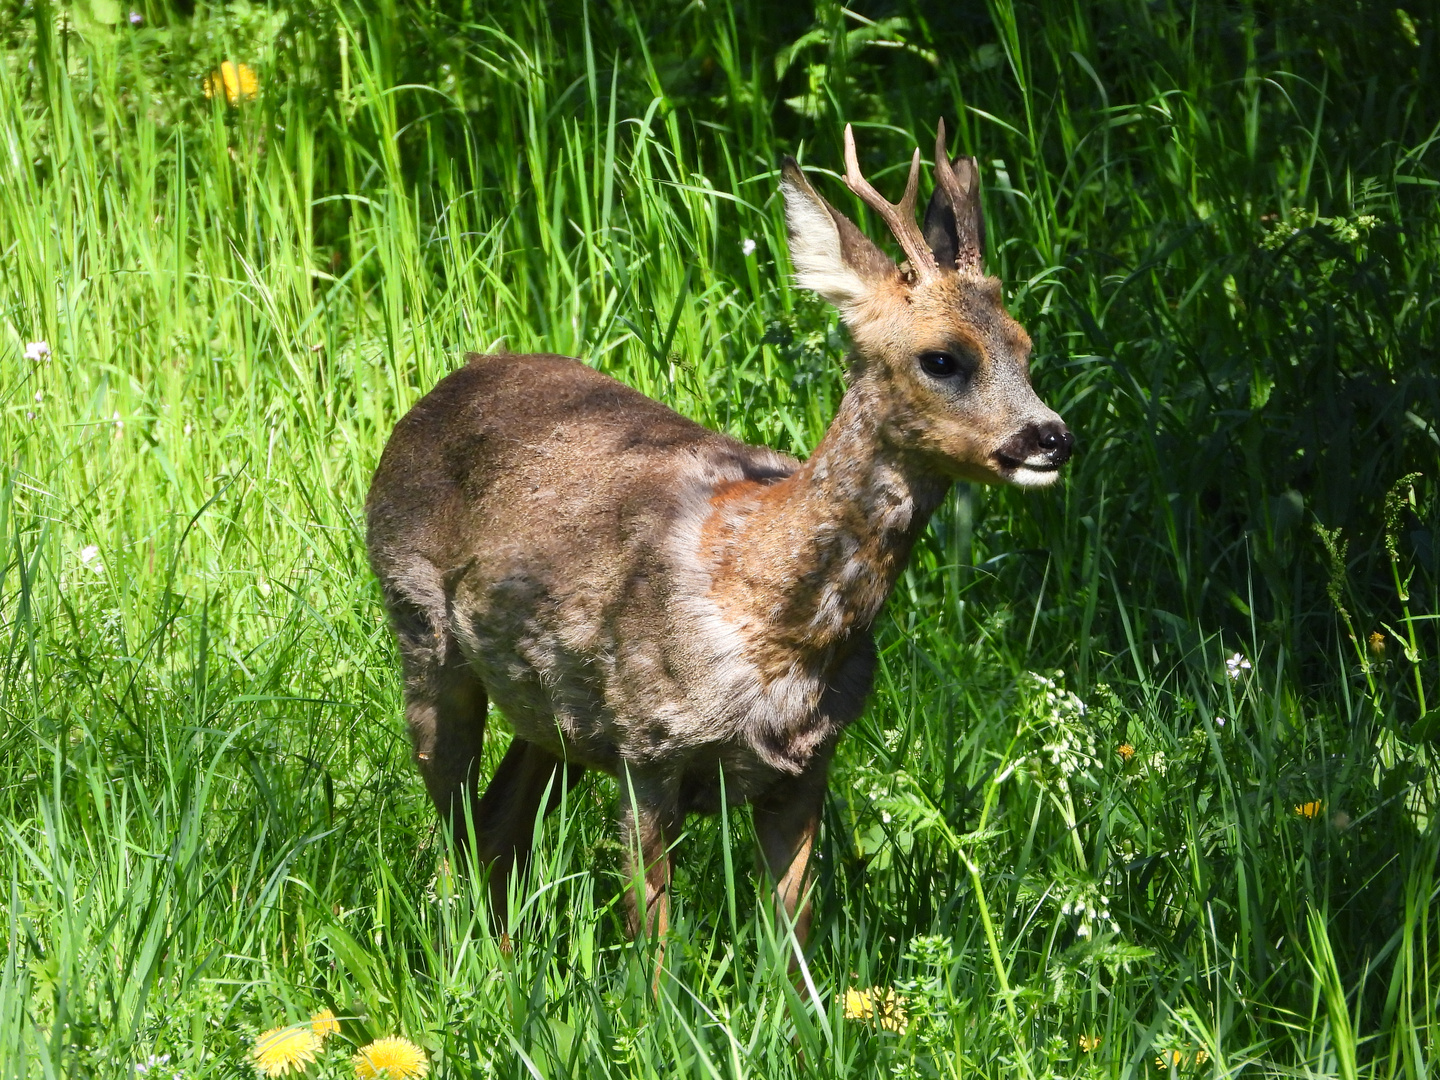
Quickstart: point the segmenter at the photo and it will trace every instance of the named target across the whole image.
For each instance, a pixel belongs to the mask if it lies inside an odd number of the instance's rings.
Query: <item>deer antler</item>
[[[916,276],[921,278],[934,276],[938,271],[935,260],[916,222],[915,209],[920,161],[920,151],[917,146],[913,156],[905,193],[898,205],[888,202],[862,175],[859,168],[852,128],[848,123],[845,130],[846,185],[881,217],[903,249]]]
[[[945,124],[942,117],[937,126],[934,172],[936,183],[945,192],[956,217],[956,269],[980,271],[983,243],[983,224],[977,214],[969,213],[962,221],[962,215],[976,205],[978,173],[972,158],[956,158],[964,178],[957,175],[948,155]]]
[[[966,195],[951,166],[947,148],[947,134],[943,118],[939,118],[937,125],[937,134],[935,150],[935,178],[938,185],[944,189],[954,205],[959,206]]]

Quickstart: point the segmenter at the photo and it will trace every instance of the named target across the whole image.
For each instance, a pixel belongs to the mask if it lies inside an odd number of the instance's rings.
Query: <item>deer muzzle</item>
[[[1052,413],[1049,417],[1028,422],[995,453],[1000,473],[1010,482],[1024,487],[1042,487],[1051,484],[1058,476],[1059,470],[1072,454],[1074,445],[1074,436],[1059,417]]]

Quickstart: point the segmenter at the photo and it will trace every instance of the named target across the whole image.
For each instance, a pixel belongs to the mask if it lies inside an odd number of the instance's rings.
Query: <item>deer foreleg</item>
[[[803,948],[807,939],[811,920],[811,895],[814,877],[811,857],[818,832],[825,790],[825,769],[820,769],[817,776],[804,776],[781,797],[758,802],[754,811],[754,824],[761,862],[774,886],[777,919],[793,928],[797,940]]]
[[[562,794],[576,783],[585,771],[582,766],[568,764],[540,747],[517,738],[513,740],[483,795],[477,802],[474,818],[479,860],[490,868],[491,917],[497,932],[501,934],[502,947],[508,949],[508,889],[515,875],[524,875],[533,847],[538,817],[549,813],[560,803]]]
[[[667,928],[671,871],[670,849],[680,830],[680,821],[675,809],[675,793],[663,786],[625,775],[620,785],[622,834],[625,852],[627,929],[632,939],[642,934],[656,943],[656,986],[663,966],[663,938]]]

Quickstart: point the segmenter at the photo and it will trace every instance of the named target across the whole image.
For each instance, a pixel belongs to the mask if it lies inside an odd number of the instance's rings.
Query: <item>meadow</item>
[[[26,1078],[253,1077],[256,1037],[330,1008],[339,1022],[303,1075],[349,1078],[355,1049],[385,1035],[409,1038],[439,1077],[1432,1077],[1440,1073],[1440,86],[1435,9],[1349,1],[999,0],[970,4],[626,0],[228,3],[9,0],[0,19],[0,1075]],[[665,973],[651,997],[652,953],[623,936],[613,783],[591,776],[544,826],[531,876],[512,903],[513,956],[500,952],[482,897],[439,832],[402,729],[398,663],[363,549],[364,492],[392,424],[469,350],[574,354],[709,426],[804,456],[843,394],[844,339],[834,313],[792,285],[776,175],[781,154],[797,155],[827,198],[866,221],[839,179],[842,125],[855,123],[868,176],[893,199],[913,146],[931,147],[938,117],[981,164],[991,267],[1035,341],[1034,385],[1076,432],[1079,451],[1057,487],[1035,494],[960,485],[939,512],[881,619],[877,692],[838,752],[820,847],[821,884],[806,976],[790,978],[791,944],[757,891],[747,813],[691,821],[681,844]]]

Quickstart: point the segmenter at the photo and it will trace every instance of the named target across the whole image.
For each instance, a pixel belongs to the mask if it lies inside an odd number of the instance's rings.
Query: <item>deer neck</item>
[[[862,377],[848,392],[816,452],[789,477],[769,485],[745,484],[716,494],[705,534],[712,567],[711,597],[745,640],[750,658],[774,677],[800,669],[822,672],[848,655],[853,634],[868,631],[907,562],[914,543],[948,490],[951,481],[913,456],[902,454],[883,437],[883,407],[878,390]]]

